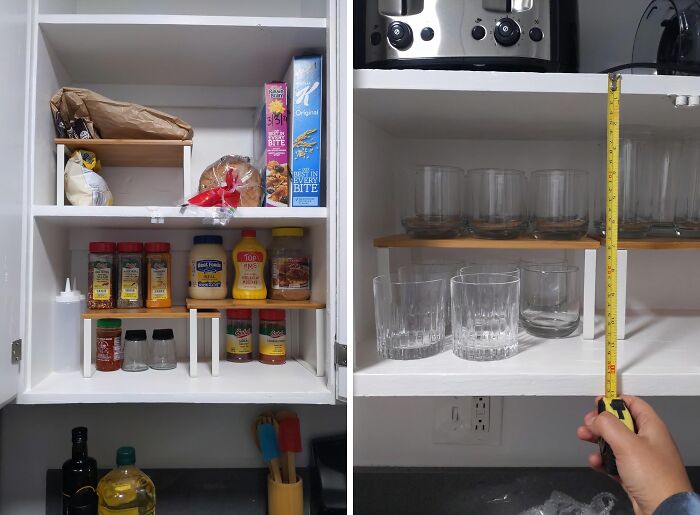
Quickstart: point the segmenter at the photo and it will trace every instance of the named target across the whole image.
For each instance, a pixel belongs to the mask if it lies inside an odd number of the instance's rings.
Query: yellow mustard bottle
[[[256,240],[256,231],[251,229],[244,229],[240,240],[234,248],[232,254],[234,266],[234,278],[232,295],[233,299],[250,300],[262,300],[267,298],[267,290],[264,276],[267,257],[267,250]]]

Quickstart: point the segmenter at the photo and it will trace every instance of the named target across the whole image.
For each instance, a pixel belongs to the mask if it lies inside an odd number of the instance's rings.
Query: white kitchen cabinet
[[[475,395],[518,396],[600,395],[604,390],[603,285],[604,247],[595,245],[587,250],[589,260],[569,242],[502,242],[475,240],[459,249],[433,241],[424,245],[389,236],[405,232],[400,224],[400,205],[411,200],[399,197],[401,175],[417,164],[444,164],[468,169],[490,167],[522,169],[583,168],[602,181],[604,167],[607,81],[603,74],[556,74],[364,69],[354,71],[354,192],[372,189],[383,195],[355,195],[353,208],[355,257],[354,326],[356,346],[354,393],[356,397],[470,396]],[[507,360],[492,362],[468,362],[455,357],[450,350],[430,358],[411,361],[382,360],[377,354],[372,299],[372,278],[410,262],[485,260],[494,256],[511,258],[565,257],[587,271],[586,289],[599,312],[589,319],[588,336],[584,307],[583,333],[564,339],[546,340],[521,333],[521,353]],[[621,296],[627,300],[620,305],[619,364],[621,392],[640,395],[700,396],[700,370],[697,337],[700,327],[700,301],[697,296],[698,241],[658,238],[644,241],[621,240]],[[676,95],[700,96],[700,77],[623,75],[621,113],[623,127],[645,125],[661,136],[679,137],[697,134],[700,127],[700,110],[693,108],[675,108]]]
[[[340,171],[338,121],[346,93],[338,85],[338,61],[345,62],[337,36],[336,0],[305,0],[260,2],[220,0],[151,2],[127,1],[39,0],[3,3],[3,46],[9,56],[3,99],[3,138],[14,163],[3,172],[1,232],[2,275],[0,333],[7,355],[0,362],[0,404],[14,398],[25,404],[130,402],[259,403],[333,404],[346,395],[337,380],[335,349],[342,286],[338,285],[338,269],[345,264],[346,247],[338,227],[345,201],[337,196]],[[53,329],[54,298],[69,276],[85,292],[89,241],[170,241],[173,261],[173,305],[186,305],[186,261],[194,234],[222,234],[228,251],[238,241],[241,227],[256,227],[261,244],[270,244],[270,228],[299,225],[305,229],[305,242],[312,259],[312,299],[320,309],[287,309],[289,363],[279,367],[225,362],[225,314],[217,327],[202,319],[189,326],[189,316],[168,320],[123,318],[124,329],[170,327],[176,332],[178,367],[169,371],[90,373],[90,363],[75,371],[56,371],[53,358],[67,343]],[[324,137],[326,198],[323,208],[241,208],[225,226],[212,224],[216,210],[180,210],[185,192],[195,192],[202,169],[225,154],[252,155],[254,117],[265,81],[281,80],[292,56],[307,53],[324,54],[325,124]],[[74,207],[61,202],[60,156],[49,108],[49,98],[62,86],[86,87],[111,98],[148,105],[183,118],[195,128],[192,145],[174,149],[174,159],[137,166],[139,151],[132,146],[119,149],[127,159],[105,164],[102,172],[115,197],[115,207]],[[11,342],[21,339],[21,359],[17,364],[9,359]]]

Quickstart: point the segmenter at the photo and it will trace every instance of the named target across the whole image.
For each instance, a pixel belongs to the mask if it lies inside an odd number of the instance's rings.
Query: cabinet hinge
[[[338,341],[335,341],[334,348],[335,346],[335,362],[336,366],[340,366],[347,367],[347,345],[339,343]]]
[[[22,357],[22,341],[23,340],[19,339],[12,342],[11,347],[11,359],[12,363],[16,363],[20,361]]]

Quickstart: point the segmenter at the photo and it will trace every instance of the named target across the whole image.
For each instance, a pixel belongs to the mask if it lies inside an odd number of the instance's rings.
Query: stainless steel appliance
[[[559,71],[576,72],[578,65],[578,9],[576,0],[355,0],[355,66],[362,68],[479,69],[517,71]]]

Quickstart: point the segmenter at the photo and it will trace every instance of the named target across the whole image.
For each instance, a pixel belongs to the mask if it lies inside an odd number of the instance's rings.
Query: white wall
[[[133,445],[137,452],[137,465],[146,468],[247,468],[264,466],[252,440],[251,429],[252,420],[267,407],[250,405],[113,405],[6,406],[0,413],[0,515],[36,515],[44,512],[45,495],[45,473],[48,468],[59,468],[71,454],[70,433],[73,426],[84,425],[89,428],[89,451],[101,468],[112,468],[118,446]],[[307,465],[309,442],[313,437],[345,433],[346,409],[342,406],[291,406],[300,416],[305,450],[299,461],[303,465]]]
[[[433,407],[436,400],[429,398],[392,398],[384,399],[356,398],[354,406],[354,466],[491,467],[587,466],[587,454],[596,451],[597,447],[578,441],[575,432],[585,413],[595,407],[593,398],[535,397],[504,397],[502,439],[500,446],[474,446],[440,445],[432,443]],[[667,422],[678,443],[687,465],[700,465],[700,446],[697,442],[697,428],[700,423],[700,398],[651,398],[647,399]]]

